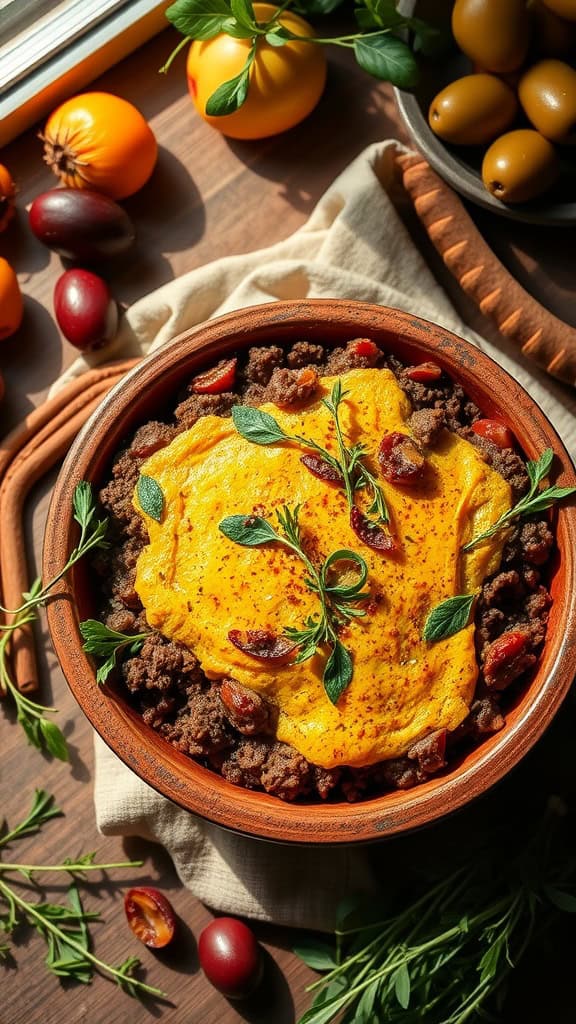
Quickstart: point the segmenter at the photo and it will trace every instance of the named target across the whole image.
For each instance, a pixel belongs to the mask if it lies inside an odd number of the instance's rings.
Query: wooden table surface
[[[148,981],[169,993],[170,1003],[131,1000],[110,981],[98,976],[90,987],[61,983],[43,968],[44,947],[36,934],[23,927],[14,934],[13,957],[2,976],[1,1024],[72,1022],[133,1024],[160,1019],[180,1024],[231,1024],[238,1022],[292,1024],[310,1003],[303,989],[314,975],[290,953],[295,935],[271,925],[255,927],[268,953],[265,980],[259,994],[244,1003],[231,1004],[209,986],[198,967],[195,939],[212,914],[179,884],[166,853],[142,840],[105,839],[96,833],[92,803],[92,731],[70,695],[42,624],[37,633],[44,703],[55,703],[72,751],[71,765],[51,761],[27,745],[7,701],[0,722],[2,756],[1,815],[14,825],[29,805],[35,786],[52,792],[66,816],[47,825],[39,836],[18,843],[19,860],[46,863],[94,849],[101,860],[145,859],[144,867],[85,885],[87,907],[100,910],[104,922],[93,927],[94,950],[110,962],[121,963],[128,954],[141,955]],[[281,137],[250,143],[229,141],[199,120],[187,96],[181,58],[166,78],[156,73],[172,47],[172,36],[165,32],[104,76],[95,86],[123,96],[137,104],[150,122],[161,146],[158,166],[149,185],[125,204],[138,229],[138,243],[114,275],[113,288],[118,300],[127,305],[168,280],[216,258],[273,243],[300,227],[331,180],[370,142],[402,134],[390,88],[365,76],[342,50],[330,54],[328,87],[317,109],[305,123]],[[28,229],[25,205],[55,182],[43,163],[35,129],[8,146],[1,157],[19,183],[18,218],[0,238],[0,254],[10,259],[17,272],[25,298],[25,321],[17,335],[1,344],[0,367],[6,379],[6,395],[0,410],[0,430],[2,434],[44,399],[49,386],[76,353],[61,336],[52,316],[52,293],[62,262],[36,241]],[[504,257],[554,311],[575,322],[566,270],[567,244],[557,231],[539,237],[550,259],[544,268],[535,261],[536,233],[493,218],[490,228]],[[157,956],[139,945],[126,927],[122,905],[123,893],[129,884],[158,884],[172,900],[182,923],[178,944]],[[27,522],[31,549],[38,561],[51,480],[37,486],[28,504]],[[467,321],[494,338],[493,329],[469,305],[443,271],[416,224],[410,225],[418,242],[446,284]],[[574,1019],[568,1010],[555,1014],[555,1024]],[[518,1013],[516,1019],[530,1022],[540,1017]]]

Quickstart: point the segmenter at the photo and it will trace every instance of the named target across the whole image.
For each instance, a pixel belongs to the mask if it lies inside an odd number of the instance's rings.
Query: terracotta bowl
[[[548,725],[568,692],[574,673],[573,638],[576,619],[575,555],[576,549],[576,508],[565,506],[558,510],[556,526],[558,549],[551,589],[554,599],[546,643],[535,674],[508,707],[505,728],[450,764],[444,773],[411,790],[391,792],[359,803],[286,803],[268,795],[236,787],[179,752],[144,723],[118,691],[97,686],[92,661],[83,651],[77,622],[94,614],[93,582],[87,565],[79,564],[59,590],[69,598],[55,600],[48,605],[48,619],[54,645],[69,684],[82,710],[110,748],[144,781],[177,804],[216,823],[255,837],[306,844],[362,842],[423,826],[459,808],[495,784],[527,753]],[[113,455],[138,424],[158,415],[189,377],[222,356],[257,344],[290,343],[303,338],[335,346],[357,336],[366,336],[411,363],[433,358],[455,377],[488,416],[498,415],[508,422],[528,457],[536,458],[549,446],[555,450],[558,482],[575,484],[576,475],[561,440],[531,397],[488,357],[444,329],[400,311],[349,301],[317,300],[273,303],[235,312],[188,331],[138,365],[108,395],[77,438],[57,479],[46,528],[43,569],[46,579],[60,572],[75,542],[76,530],[72,515],[72,498],[75,485],[84,478],[99,486]]]

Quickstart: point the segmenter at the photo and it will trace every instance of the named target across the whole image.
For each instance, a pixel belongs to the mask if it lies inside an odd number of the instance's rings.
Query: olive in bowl
[[[144,464],[156,486],[121,504],[136,532],[142,504],[154,514],[145,519],[152,546],[177,535],[186,572],[197,573],[204,557],[215,567],[189,590],[188,601],[209,601],[212,615],[193,612],[175,618],[197,632],[193,649],[163,637],[146,636],[124,679],[133,687],[132,697],[119,676],[97,686],[94,663],[84,648],[79,622],[98,616],[102,597],[93,566],[81,563],[59,590],[74,600],[54,601],[47,612],[55,648],[76,699],[104,740],[143,780],[186,809],[245,834],[285,842],[310,844],[363,842],[428,824],[486,791],[525,755],[559,708],[573,677],[568,638],[576,615],[576,594],[573,586],[576,514],[568,501],[555,509],[555,556],[549,566],[548,597],[537,591],[550,623],[535,657],[520,626],[510,624],[509,651],[486,637],[487,686],[506,688],[509,670],[531,666],[520,685],[507,693],[500,721],[475,744],[454,745],[462,733],[429,729],[393,764],[419,783],[403,789],[392,784],[390,761],[381,760],[378,768],[315,765],[287,742],[285,729],[295,727],[303,705],[314,695],[320,713],[308,719],[311,734],[331,745],[331,759],[337,761],[336,730],[317,728],[323,717],[329,724],[361,697],[357,683],[372,671],[360,654],[360,638],[374,636],[379,623],[399,653],[394,670],[412,672],[404,614],[391,608],[392,590],[375,586],[381,572],[397,580],[448,548],[428,542],[431,533],[456,529],[457,517],[447,512],[440,523],[423,502],[442,498],[441,451],[466,452],[482,475],[487,464],[472,453],[508,446],[507,460],[554,458],[554,482],[571,486],[575,478],[563,444],[529,395],[490,359],[450,333],[402,312],[346,301],[279,302],[229,314],[186,334],[143,362],[108,396],[72,448],[57,482],[46,531],[44,571],[52,577],[62,568],[76,539],[71,500],[78,482],[88,479],[106,502],[130,474],[135,488]],[[346,488],[317,465],[302,463],[301,439],[327,422],[330,404],[340,406],[341,428],[348,437],[352,399],[337,390],[358,389],[358,409],[369,410],[373,389],[385,388],[409,423],[399,446],[390,436],[381,456],[363,464],[365,485],[355,498],[372,527],[348,517]],[[273,645],[273,624],[298,622],[305,607],[318,623],[318,588],[345,608],[367,614],[333,626],[336,634],[295,666],[296,635],[290,651]],[[219,438],[218,461],[226,475],[216,482],[213,463],[205,473],[207,503],[201,520],[187,503],[201,493],[195,482],[185,499],[178,467],[207,430]],[[409,409],[437,388],[462,396],[474,422],[491,421],[474,443],[466,425],[456,439],[428,409]],[[233,391],[204,395],[194,392],[194,381],[220,362],[237,358],[237,386],[252,389],[243,405]],[[152,666],[177,656],[178,695],[166,692],[173,711],[149,703]],[[300,710],[285,716],[280,699],[273,706],[245,682],[249,676],[270,685],[297,677],[307,685],[291,686]],[[217,653],[236,666],[210,682],[200,680],[195,659],[206,641],[205,665]],[[378,549],[367,491],[389,500],[389,522],[381,516],[379,529],[396,544]],[[437,581],[419,576],[410,593],[422,625]],[[149,579],[160,573],[145,614],[158,625],[152,605],[173,571],[163,554]],[[276,488],[273,504],[250,491],[238,496],[237,480],[242,472],[245,486],[252,488],[259,474],[264,486]],[[332,685],[336,660],[343,680],[350,650],[353,672],[340,694],[322,689],[324,679]],[[193,424],[178,434],[163,417],[174,407]],[[298,540],[302,542],[317,589],[303,585]],[[309,546],[313,517],[322,515],[326,533],[315,549]],[[279,571],[266,579],[276,606],[264,599],[262,568],[274,563]],[[275,401],[262,403],[261,382],[267,364]],[[294,511],[301,489],[318,498],[302,504],[300,535]],[[371,725],[368,717],[354,722],[359,743],[366,744]],[[141,609],[124,605],[122,619],[144,624]],[[250,574],[235,570],[249,559],[259,586],[250,594]],[[414,672],[415,685],[429,693],[435,679]],[[259,441],[246,441],[236,425],[252,431],[256,415]],[[123,580],[124,597],[134,603],[134,576]],[[292,467],[288,474],[264,475],[267,464]],[[458,639],[474,646],[474,626],[469,623]],[[141,683],[147,695],[139,711],[132,698]],[[430,633],[423,645],[433,658],[440,650]],[[227,636],[240,623],[243,639],[240,648]],[[420,468],[410,481],[402,470],[407,460]],[[277,432],[279,424],[292,424],[291,441]],[[491,546],[476,546],[477,569]],[[306,780],[307,788],[289,793],[295,777]],[[439,426],[436,450],[424,436]],[[396,480],[386,479],[394,452]],[[195,561],[187,557],[186,544],[196,544]],[[335,432],[330,428],[330,450],[333,470]],[[322,550],[325,540],[340,537],[341,543]],[[288,506],[293,519],[272,514]],[[431,702],[424,699],[419,712],[428,716]],[[549,527],[541,530],[550,551]],[[371,788],[358,792],[368,774]],[[160,490],[163,504],[149,502]],[[340,788],[325,789],[338,776]],[[198,417],[200,405],[213,411]],[[277,592],[278,579],[290,584]]]

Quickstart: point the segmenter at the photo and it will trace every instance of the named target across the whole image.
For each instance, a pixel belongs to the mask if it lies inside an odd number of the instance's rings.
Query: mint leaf
[[[177,1],[166,9],[166,17],[183,35],[193,39],[209,39],[220,33],[223,29],[224,22],[231,17],[231,9],[228,0],[175,0]]]
[[[475,594],[457,595],[447,599],[433,608],[426,620],[423,632],[423,640],[433,642],[450,637],[465,628],[469,621],[471,611],[475,598]]]
[[[362,68],[374,77],[387,81],[402,89],[408,89],[416,85],[419,77],[418,65],[408,45],[396,37],[386,33],[370,36],[366,36],[356,40],[354,44],[354,51],[357,62]]]
[[[275,542],[280,539],[271,525],[261,517],[246,514],[229,516],[219,523],[219,529],[227,538],[242,546],[255,547],[266,543]]]
[[[231,411],[233,422],[239,434],[247,440],[258,445],[267,445],[277,443],[289,439],[275,419],[269,414],[257,409],[246,406],[234,406]]]
[[[138,500],[143,511],[151,518],[158,522],[161,521],[164,505],[164,496],[159,484],[153,478],[140,473],[136,489]]]

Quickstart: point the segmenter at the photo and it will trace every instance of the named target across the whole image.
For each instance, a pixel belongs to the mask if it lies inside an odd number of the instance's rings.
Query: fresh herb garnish
[[[86,652],[105,659],[104,663],[98,667],[96,678],[98,684],[104,683],[117,664],[117,658],[120,652],[125,651],[131,655],[137,655],[149,633],[127,634],[114,630],[97,620],[89,619],[79,623],[79,628],[84,641],[83,648]]]
[[[297,1024],[329,1024],[333,1021],[352,1022],[390,1021],[400,1024],[464,1024],[475,1019],[500,1020],[488,1014],[492,997],[502,998],[507,979],[526,950],[536,930],[550,924],[558,911],[576,912],[574,859],[557,837],[559,826],[547,816],[534,838],[522,851],[511,833],[507,837],[510,848],[503,854],[503,836],[497,833],[479,856],[469,858],[462,869],[451,871],[396,912],[377,917],[377,909],[341,908],[332,946],[324,939],[317,943],[311,939],[293,951],[310,966],[323,972],[322,978],[308,987],[316,998]]]
[[[348,448],[340,424],[339,407],[348,393],[343,389],[339,378],[334,384],[329,398],[323,398],[322,402],[333,418],[336,429],[339,457],[335,456],[311,439],[298,434],[287,434],[271,415],[258,409],[246,406],[236,406],[232,408],[232,419],[239,434],[252,443],[264,446],[285,442],[292,442],[313,452],[320,465],[304,463],[315,476],[338,482],[344,487],[350,512],[352,528],[364,543],[379,550],[391,550],[395,545],[389,534],[380,528],[389,522],[389,514],[381,487],[364,460],[367,453],[366,447],[360,442]],[[356,492],[365,490],[371,501],[366,513],[360,512],[355,503]],[[322,473],[322,463],[327,467],[327,473]]]
[[[101,920],[98,912],[87,912],[83,908],[76,879],[88,872],[106,872],[110,870],[141,867],[142,861],[129,861],[101,864],[94,861],[95,853],[89,853],[73,858],[67,858],[60,864],[41,865],[0,861],[0,900],[6,904],[8,910],[0,915],[0,927],[7,935],[25,922],[32,926],[47,944],[46,967],[56,976],[87,984],[91,982],[95,971],[112,978],[132,997],[144,992],[163,999],[165,994],[134,977],[134,971],[139,965],[139,959],[130,957],[117,967],[107,963],[90,952],[88,922]],[[39,831],[46,822],[62,813],[54,804],[53,797],[41,790],[36,790],[31,809],[25,819],[18,825],[0,835],[0,849],[22,837]],[[49,873],[67,874],[72,878],[67,903],[33,902],[28,899],[26,890],[37,875]],[[10,881],[4,877],[11,874],[18,876]],[[5,956],[9,948],[4,944],[1,948]],[[25,887],[24,893],[18,887]]]
[[[456,595],[443,601],[433,608],[426,620],[423,632],[423,640],[433,642],[445,639],[457,633],[466,627],[469,621],[472,608],[476,594]]]
[[[76,486],[73,497],[74,517],[80,527],[80,537],[63,568],[54,578],[44,585],[39,578],[34,581],[29,592],[23,594],[23,603],[19,608],[11,610],[0,606],[0,610],[8,617],[8,621],[0,626],[0,692],[8,691],[16,706],[17,720],[24,730],[30,743],[38,749],[44,749],[53,756],[61,760],[68,760],[68,751],[66,741],[61,731],[55,723],[45,717],[46,713],[56,713],[57,708],[47,707],[31,700],[22,693],[11,678],[9,667],[10,646],[19,629],[36,620],[38,608],[44,605],[52,589],[81,558],[94,548],[107,546],[106,538],[107,520],[97,519],[97,511],[90,484],[83,481]]]
[[[137,484],[136,491],[138,500],[143,511],[151,518],[158,522],[161,521],[164,505],[164,496],[161,488],[155,479],[144,474],[140,474]]]
[[[354,551],[347,549],[338,550],[327,557],[319,570],[313,565],[303,548],[299,519],[299,505],[292,508],[285,506],[276,510],[281,533],[277,531],[267,520],[259,516],[239,515],[230,516],[220,522],[219,529],[229,539],[244,546],[253,547],[268,543],[280,543],[293,552],[305,564],[308,574],[304,581],[305,585],[318,595],[321,607],[319,616],[309,616],[303,628],[286,627],[282,634],[300,649],[295,663],[300,663],[312,657],[321,648],[327,646],[330,652],[324,668],[323,683],[329,699],[335,704],[352,679],[353,669],[352,657],[338,637],[338,628],[351,619],[364,616],[365,612],[356,603],[370,598],[370,593],[362,589],[367,580],[368,570],[365,560]],[[338,573],[338,566],[346,565],[346,573]]]
[[[351,50],[359,66],[373,77],[390,82],[400,88],[409,89],[417,83],[419,74],[415,51],[432,54],[445,45],[441,31],[420,19],[400,14],[392,0],[361,0],[354,9],[360,31],[326,38],[320,35],[304,36],[294,32],[282,23],[282,13],[293,6],[300,14],[329,14],[342,4],[345,0],[301,0],[297,3],[287,0],[272,13],[268,21],[258,21],[250,0],[177,0],[166,10],[166,16],[184,37],[159,71],[166,73],[177,55],[192,39],[205,40],[224,32],[235,38],[251,40],[251,46],[244,66],[235,78],[223,84],[208,100],[207,111],[212,116],[225,115],[238,109],[245,101],[249,87],[249,73],[259,47],[265,40],[270,46],[281,47],[294,40],[317,45],[333,45]],[[410,31],[408,41],[400,37]]]
[[[462,546],[462,551],[469,551],[483,541],[502,529],[507,527],[517,519],[544,511],[551,507],[555,502],[576,493],[576,486],[564,487],[551,486],[539,491],[539,486],[550,470],[554,455],[553,451],[550,447],[544,451],[537,461],[527,461],[526,466],[530,481],[529,491],[509,510],[501,515],[493,525]]]

